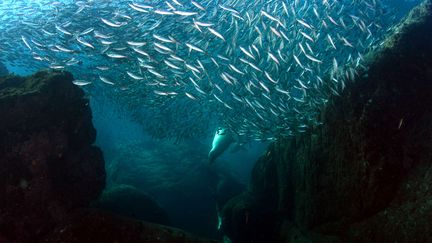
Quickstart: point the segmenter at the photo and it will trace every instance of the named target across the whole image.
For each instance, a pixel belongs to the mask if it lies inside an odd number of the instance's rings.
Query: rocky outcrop
[[[167,214],[152,198],[133,186],[125,185],[117,185],[110,188],[103,193],[100,198],[95,204],[94,207],[106,210],[124,216],[139,220],[166,225],[171,224]]]
[[[13,76],[8,76],[0,79],[0,199],[0,238],[10,242],[34,242],[44,237],[54,226],[63,221],[70,211],[86,205],[98,197],[105,184],[104,160],[100,149],[92,145],[95,139],[96,133],[91,121],[91,112],[83,92],[72,84],[73,77],[68,73],[43,71],[26,78]]]
[[[368,67],[354,83],[349,84],[339,98],[334,96],[321,113],[322,126],[312,128],[307,132],[292,139],[279,140],[270,146],[266,154],[256,163],[248,191],[228,203],[224,210],[224,231],[236,242],[295,242],[299,241],[328,242],[432,242],[432,230],[430,220],[432,216],[432,32],[432,2],[428,0],[413,10],[378,50],[366,56]]]

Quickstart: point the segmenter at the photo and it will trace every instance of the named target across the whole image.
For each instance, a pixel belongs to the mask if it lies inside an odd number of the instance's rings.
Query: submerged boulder
[[[349,83],[340,96],[332,97],[328,105],[321,112],[321,120],[324,125],[310,130],[291,139],[282,139],[272,144],[266,153],[256,164],[248,190],[243,197],[231,200],[224,209],[225,232],[236,242],[249,242],[250,232],[275,242],[295,242],[299,241],[328,242],[432,242],[432,230],[430,220],[432,216],[432,161],[432,2],[428,0],[410,12],[408,17],[394,29],[394,33],[384,41],[380,48],[366,56],[368,68],[360,72],[360,76],[355,82]],[[247,225],[248,229],[244,231],[245,221],[235,219],[244,217],[244,210],[250,208],[249,222],[261,222]],[[276,233],[262,226],[262,221],[276,229]]]
[[[92,145],[95,140],[96,133],[91,120],[91,113],[88,100],[84,98],[84,92],[72,84],[72,75],[65,72],[54,72],[42,71],[28,77],[7,76],[0,79],[0,208],[0,241],[13,242],[35,242],[41,239],[55,226],[66,218],[70,211],[85,206],[98,197],[105,185],[105,177],[104,160],[100,149]]]
[[[136,219],[160,224],[169,225],[170,223],[167,213],[151,198],[143,192],[133,186],[125,185],[117,185],[105,191],[104,192],[94,206],[97,208],[104,209],[114,213]]]

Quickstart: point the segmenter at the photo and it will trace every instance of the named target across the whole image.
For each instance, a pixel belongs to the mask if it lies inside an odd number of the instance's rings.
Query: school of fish
[[[318,111],[334,95],[340,95],[347,83],[355,79],[360,68],[364,68],[364,54],[379,45],[395,21],[391,17],[379,0],[191,0],[110,1],[106,0],[57,1],[5,0],[0,3],[0,61],[7,62],[11,65],[66,70],[73,73],[76,85],[81,86],[95,99],[103,99],[116,104],[142,124],[149,133],[157,137],[187,138],[204,134],[211,135],[216,126],[227,127],[246,140],[272,140],[280,136],[288,136],[305,131],[312,126],[319,126]]]

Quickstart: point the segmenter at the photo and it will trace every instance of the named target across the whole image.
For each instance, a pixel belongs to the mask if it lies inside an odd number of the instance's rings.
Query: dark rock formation
[[[214,196],[218,208],[222,209],[223,207],[229,200],[242,193],[242,192],[245,188],[245,185],[239,182],[238,181],[234,176],[230,175],[219,175],[217,178],[217,182],[216,186],[214,190]]]
[[[89,202],[97,198],[105,185],[105,178],[104,161],[101,151],[96,147],[92,146],[96,133],[91,121],[91,112],[83,92],[71,83],[72,77],[69,73],[57,72],[39,72],[34,75],[26,78],[10,76],[0,79],[0,196],[0,239],[5,239],[9,242],[34,242],[43,237],[54,226],[65,218],[68,212],[78,207],[86,206]]]
[[[333,98],[320,114],[324,124],[294,138],[281,140],[271,145],[266,154],[256,164],[248,192],[230,201],[224,209],[224,231],[236,242],[295,242],[299,241],[328,242],[432,242],[432,68],[432,2],[427,0],[413,11],[395,30],[394,34],[386,40],[380,49],[367,56],[368,67],[354,83],[349,83],[341,96]]]
[[[70,243],[93,242],[102,242],[106,243],[115,242],[123,242],[127,243],[131,242],[156,243],[216,243],[217,241],[202,239],[177,229],[128,219],[108,214],[104,212],[94,211],[81,211],[73,217],[70,222],[52,232],[45,242],[53,243],[64,242]]]
[[[8,74],[9,72],[6,67],[1,61],[0,64],[0,76],[4,76]]]
[[[125,185],[118,185],[105,191],[95,205],[95,207],[135,219],[160,224],[169,225],[170,223],[168,216],[164,210],[151,198],[147,195],[133,186]]]

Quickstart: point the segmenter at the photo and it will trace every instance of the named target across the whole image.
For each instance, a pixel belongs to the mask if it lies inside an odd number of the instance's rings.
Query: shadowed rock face
[[[170,221],[166,212],[148,195],[133,186],[125,185],[117,185],[107,190],[106,189],[94,206],[97,208],[103,209],[117,214],[139,220],[166,225],[170,225]]]
[[[244,195],[230,201],[224,209],[225,232],[237,242],[254,242],[250,235],[275,242],[289,242],[305,240],[337,242],[432,242],[432,228],[430,222],[432,213],[432,129],[432,2],[427,0],[418,7],[395,29],[394,34],[387,39],[379,50],[366,56],[368,69],[362,71],[360,77],[353,83],[348,84],[341,96],[332,98],[328,106],[321,111],[321,119],[324,124],[292,139],[278,141],[270,146],[267,153],[256,163],[249,189]]]
[[[73,79],[70,74],[61,72],[39,72],[27,78],[11,76],[0,79],[0,208],[0,241],[5,240],[9,242],[34,242],[41,238],[54,226],[63,220],[71,210],[88,205],[89,202],[97,198],[105,185],[105,173],[103,156],[99,148],[92,146],[96,133],[91,121],[91,112],[83,92],[71,83]]]

